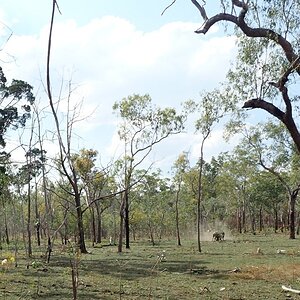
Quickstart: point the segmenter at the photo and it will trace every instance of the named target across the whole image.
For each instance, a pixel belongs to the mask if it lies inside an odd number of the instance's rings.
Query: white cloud
[[[152,32],[142,32],[127,20],[116,17],[109,16],[99,19],[94,19],[84,26],[78,26],[74,19],[56,23],[53,34],[53,43],[51,61],[51,69],[54,97],[59,95],[62,77],[66,82],[72,77],[73,84],[78,86],[72,103],[83,101],[82,112],[83,117],[89,117],[76,127],[77,133],[88,140],[78,144],[97,148],[98,152],[106,152],[112,156],[116,155],[119,143],[115,129],[116,120],[112,113],[112,104],[133,93],[149,93],[157,104],[177,106],[184,100],[193,98],[197,101],[200,90],[214,88],[224,77],[228,64],[234,53],[234,39],[230,37],[219,37],[212,32],[206,36],[197,36],[193,31],[199,24],[178,22],[167,24]],[[50,28],[46,27],[34,36],[22,36],[14,35],[5,47],[6,52],[15,57],[17,62],[2,66],[10,79],[13,77],[26,80],[36,88],[42,86],[41,81],[45,82],[45,70],[48,34]],[[162,154],[156,156],[158,160],[163,160],[167,157],[177,156],[183,143],[177,147],[172,145],[178,144],[178,138],[182,141],[188,140],[188,147],[193,147],[193,153],[197,153],[197,136],[190,135],[185,137],[175,137],[164,143]],[[215,144],[206,150],[213,151]],[[45,95],[41,93],[40,98],[45,100]],[[219,30],[214,26],[214,31]],[[90,115],[95,110],[94,116]]]

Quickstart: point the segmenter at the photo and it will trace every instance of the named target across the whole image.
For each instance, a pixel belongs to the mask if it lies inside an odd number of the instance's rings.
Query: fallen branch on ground
[[[292,292],[298,294],[300,294],[300,290],[293,289],[289,287],[282,285],[282,289],[285,291]]]

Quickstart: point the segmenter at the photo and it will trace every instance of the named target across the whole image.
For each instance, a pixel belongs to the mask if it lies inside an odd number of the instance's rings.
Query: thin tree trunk
[[[298,191],[293,191],[293,192],[290,197],[290,239],[294,239],[296,238],[295,221],[296,210],[295,209],[296,202]]]
[[[124,208],[125,202],[124,204],[125,198],[125,193],[123,193],[121,199],[122,197],[121,201],[119,215],[120,215],[119,232],[118,250],[118,253],[121,253],[123,248],[123,239],[124,215]]]
[[[123,230],[124,218],[123,213],[124,212],[120,213],[120,219],[119,234],[118,248],[118,252],[121,253],[122,253],[123,243]]]
[[[263,215],[262,211],[263,213],[262,207],[260,207],[259,214],[259,231],[261,232],[262,231],[264,226],[263,225]]]
[[[102,229],[101,214],[99,206],[99,203],[97,202],[95,202],[96,209],[97,223],[96,241],[96,243],[101,243],[102,239]]]
[[[28,247],[28,256],[31,257],[32,255],[32,250],[31,233],[31,192],[30,181],[30,177],[28,180],[28,189],[27,194],[28,192],[27,199],[27,229]],[[28,176],[30,176],[29,174]]]
[[[179,184],[178,189],[176,193],[175,210],[176,229],[177,237],[177,245],[180,246],[181,246],[180,232],[179,223],[179,213],[178,204],[179,200],[180,186],[181,186],[179,182]]]
[[[130,249],[130,235],[129,218],[129,194],[127,189],[125,192],[125,200],[124,213],[125,213],[124,217],[125,233],[126,245],[126,249]]]
[[[201,248],[201,204],[203,200],[202,181],[202,177],[204,161],[204,144],[207,138],[209,137],[210,133],[210,129],[208,129],[204,137],[203,138],[201,145],[200,154],[200,163],[199,170],[198,185],[197,204],[197,238],[198,250],[201,254],[202,249]]]
[[[40,215],[39,215],[37,199],[38,198],[37,191],[38,193],[37,187],[36,176],[35,178],[35,209],[35,215],[36,219],[35,224],[37,240],[37,245],[39,246],[41,245],[40,230]]]
[[[159,238],[160,241],[162,239],[162,235],[164,224],[165,213],[163,213],[162,216],[160,223]]]
[[[151,225],[151,223],[152,222],[148,221],[148,225],[149,229],[150,239],[153,246],[155,246],[154,236],[153,233],[153,229]]]
[[[94,246],[96,242],[96,226],[95,213],[93,207],[90,208],[91,218],[91,224],[92,240],[92,245],[94,248]]]
[[[8,230],[7,217],[5,206],[4,202],[3,200],[3,204],[4,220],[5,232],[6,244],[9,245],[9,243],[10,243]]]
[[[274,209],[274,232],[276,233],[279,227],[279,222],[278,213],[277,209]],[[283,226],[280,227],[283,228]]]
[[[241,208],[239,207],[237,211],[237,228],[239,233],[241,234],[242,232],[242,223],[241,212]]]

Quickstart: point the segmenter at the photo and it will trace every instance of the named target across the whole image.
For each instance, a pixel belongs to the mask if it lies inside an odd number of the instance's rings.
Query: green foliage
[[[10,127],[17,128],[20,126],[24,126],[28,118],[30,118],[31,105],[34,103],[35,98],[32,92],[32,86],[25,82],[21,80],[16,80],[14,79],[10,85],[7,85],[7,80],[1,67],[0,68],[0,145],[5,148],[5,144],[4,136],[7,131]],[[23,111],[22,113],[19,111]]]
[[[118,113],[122,119],[123,122],[120,124],[120,128],[118,132],[121,139],[131,144],[131,156],[134,156],[135,154],[143,149],[148,149],[153,145],[170,135],[178,133],[182,131],[184,127],[185,116],[177,114],[176,109],[168,107],[163,109],[159,108],[152,104],[152,98],[147,94],[142,96],[135,94],[124,98],[120,102],[116,102],[113,106],[114,111]]]

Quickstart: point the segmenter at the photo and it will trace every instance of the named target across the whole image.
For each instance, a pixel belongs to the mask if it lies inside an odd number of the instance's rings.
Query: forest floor
[[[286,292],[282,290],[282,285],[289,286],[296,289],[300,289],[300,248],[299,237],[295,240],[290,240],[287,234],[259,234],[255,235],[241,235],[222,242],[206,241],[202,243],[202,252],[198,253],[196,241],[182,240],[182,246],[178,247],[175,241],[162,241],[154,247],[147,242],[132,242],[130,250],[126,250],[121,254],[117,254],[117,247],[105,245],[89,248],[91,254],[77,255],[69,249],[57,246],[52,254],[50,263],[46,264],[41,252],[36,252],[32,259],[25,259],[20,251],[17,258],[17,267],[13,260],[14,252],[8,248],[0,251],[1,260],[8,259],[0,267],[0,299],[8,300],[13,299],[73,299],[72,288],[72,265],[78,266],[78,278],[77,299],[219,299],[300,299],[300,296],[292,292]]]

